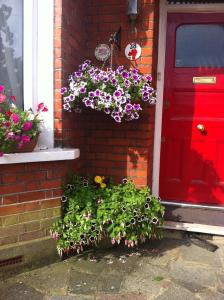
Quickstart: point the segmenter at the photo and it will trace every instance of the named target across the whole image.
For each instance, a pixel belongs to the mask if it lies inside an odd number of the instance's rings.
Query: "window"
[[[224,49],[224,24],[197,24],[193,25],[183,25],[178,28],[176,34],[176,51],[175,66],[178,67],[224,67],[224,57],[223,53]]]
[[[54,6],[54,0],[0,0],[0,82],[11,89],[13,94],[17,97],[17,105],[25,109],[36,108],[38,103],[43,102],[48,106],[49,111],[43,115],[45,128],[43,130],[38,140],[38,144],[49,148],[53,148],[53,50]]]
[[[23,0],[0,0],[0,81],[6,88],[10,90],[10,93],[16,96],[17,100],[17,104],[19,107],[23,107]]]

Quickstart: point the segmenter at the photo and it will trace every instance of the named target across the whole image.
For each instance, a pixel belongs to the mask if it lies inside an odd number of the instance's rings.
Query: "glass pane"
[[[9,91],[10,89],[10,93],[16,96],[17,100],[17,106],[23,107],[23,0],[0,0],[0,84],[4,84]]]
[[[224,67],[224,24],[205,24],[201,25],[183,25],[178,27],[176,35],[176,51],[175,66],[178,67]]]

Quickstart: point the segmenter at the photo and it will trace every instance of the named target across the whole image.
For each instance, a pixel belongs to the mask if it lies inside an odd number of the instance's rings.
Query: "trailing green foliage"
[[[134,247],[139,242],[143,242],[148,238],[161,238],[161,230],[157,227],[163,224],[163,219],[164,209],[157,197],[152,196],[148,187],[137,189],[131,180],[123,179],[122,184],[116,185],[103,183],[104,177],[97,176],[93,179],[73,176],[68,184],[64,187],[64,193],[61,199],[63,204],[64,214],[63,218],[52,226],[51,231],[52,237],[57,240],[57,247],[60,255],[74,251],[78,253],[84,250],[86,246],[93,246],[106,236],[110,238],[112,244],[120,243],[122,240],[129,247]]]

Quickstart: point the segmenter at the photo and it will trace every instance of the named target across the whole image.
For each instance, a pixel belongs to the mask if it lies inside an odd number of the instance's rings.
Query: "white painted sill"
[[[52,161],[68,160],[72,160],[77,159],[80,155],[80,151],[81,150],[77,149],[55,148],[54,149],[42,150],[37,149],[32,152],[22,153],[5,154],[1,157],[0,158],[0,164],[9,164],[24,163]]]

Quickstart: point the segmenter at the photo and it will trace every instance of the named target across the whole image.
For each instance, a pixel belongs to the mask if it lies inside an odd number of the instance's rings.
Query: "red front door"
[[[198,14],[169,14],[168,18],[164,96],[160,172],[160,198],[170,201],[224,205],[224,14]]]

